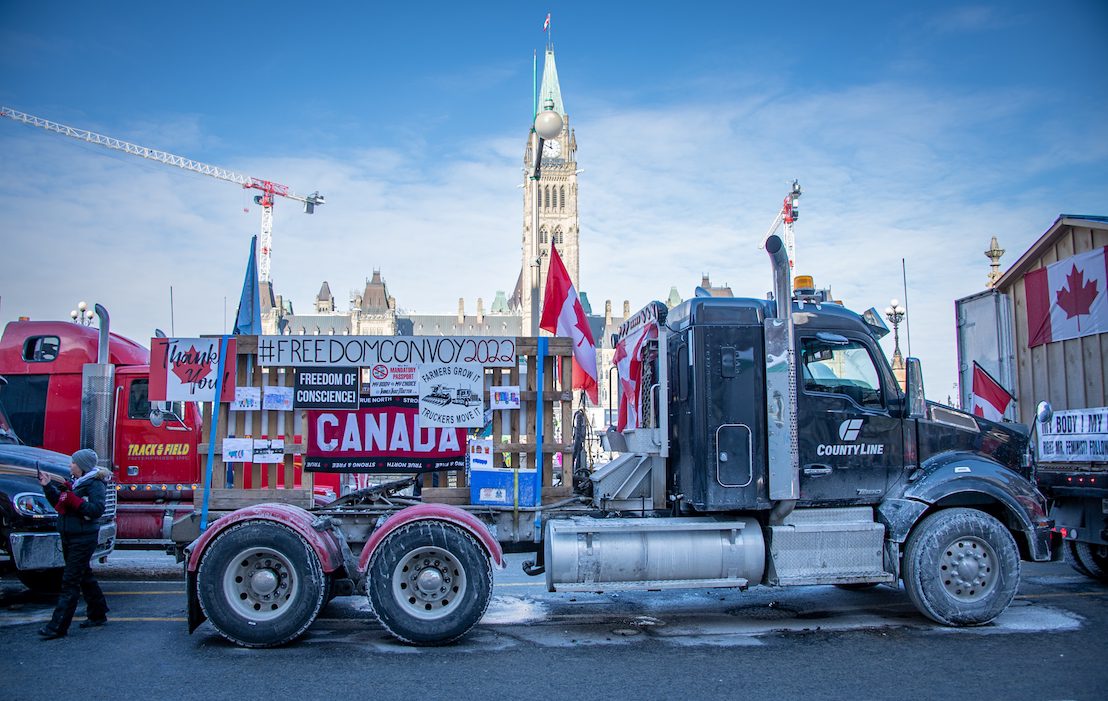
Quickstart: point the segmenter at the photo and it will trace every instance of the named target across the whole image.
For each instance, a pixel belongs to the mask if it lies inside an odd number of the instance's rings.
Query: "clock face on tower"
[[[545,140],[543,148],[543,158],[559,158],[561,155],[561,145],[559,141],[555,140]]]

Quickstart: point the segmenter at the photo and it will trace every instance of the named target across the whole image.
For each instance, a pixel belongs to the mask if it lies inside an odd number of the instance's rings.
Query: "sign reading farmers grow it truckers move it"
[[[214,401],[221,338],[152,338],[151,343],[151,352],[149,397],[151,401]],[[235,399],[236,339],[228,339],[220,401],[231,402]]]
[[[515,367],[517,351],[515,339],[506,337],[375,336],[258,336],[258,362],[259,366],[314,367],[347,366],[368,368],[380,363],[409,365],[475,363],[485,367]]]
[[[419,367],[419,426],[466,427],[484,427],[484,370],[480,364],[426,364]]]

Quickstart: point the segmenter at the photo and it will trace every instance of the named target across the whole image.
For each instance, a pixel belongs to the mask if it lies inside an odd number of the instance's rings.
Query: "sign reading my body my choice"
[[[511,367],[516,364],[517,350],[514,338],[502,337],[375,336],[260,336],[258,343],[258,366],[313,367],[371,367],[378,363],[418,365],[436,363],[446,364],[473,363],[488,367]]]
[[[355,410],[359,408],[360,372],[357,367],[332,367],[327,369],[311,370],[299,370],[296,375],[293,404],[295,409],[342,409]]]

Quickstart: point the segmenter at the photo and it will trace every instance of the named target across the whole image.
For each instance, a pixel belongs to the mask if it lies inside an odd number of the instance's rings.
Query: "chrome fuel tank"
[[[665,518],[605,518],[577,517],[547,521],[545,538],[545,564],[548,590],[553,591],[595,591],[641,589],[720,587],[743,587],[761,582],[765,564],[765,542],[760,524],[752,518],[722,520],[700,517]]]

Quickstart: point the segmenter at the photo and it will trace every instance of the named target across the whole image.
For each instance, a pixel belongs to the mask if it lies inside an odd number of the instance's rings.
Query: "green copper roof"
[[[544,109],[547,99],[553,100],[553,108],[564,118],[566,114],[561,94],[554,53],[552,47],[547,47],[545,57],[543,74],[538,99],[539,99],[538,110]]]

